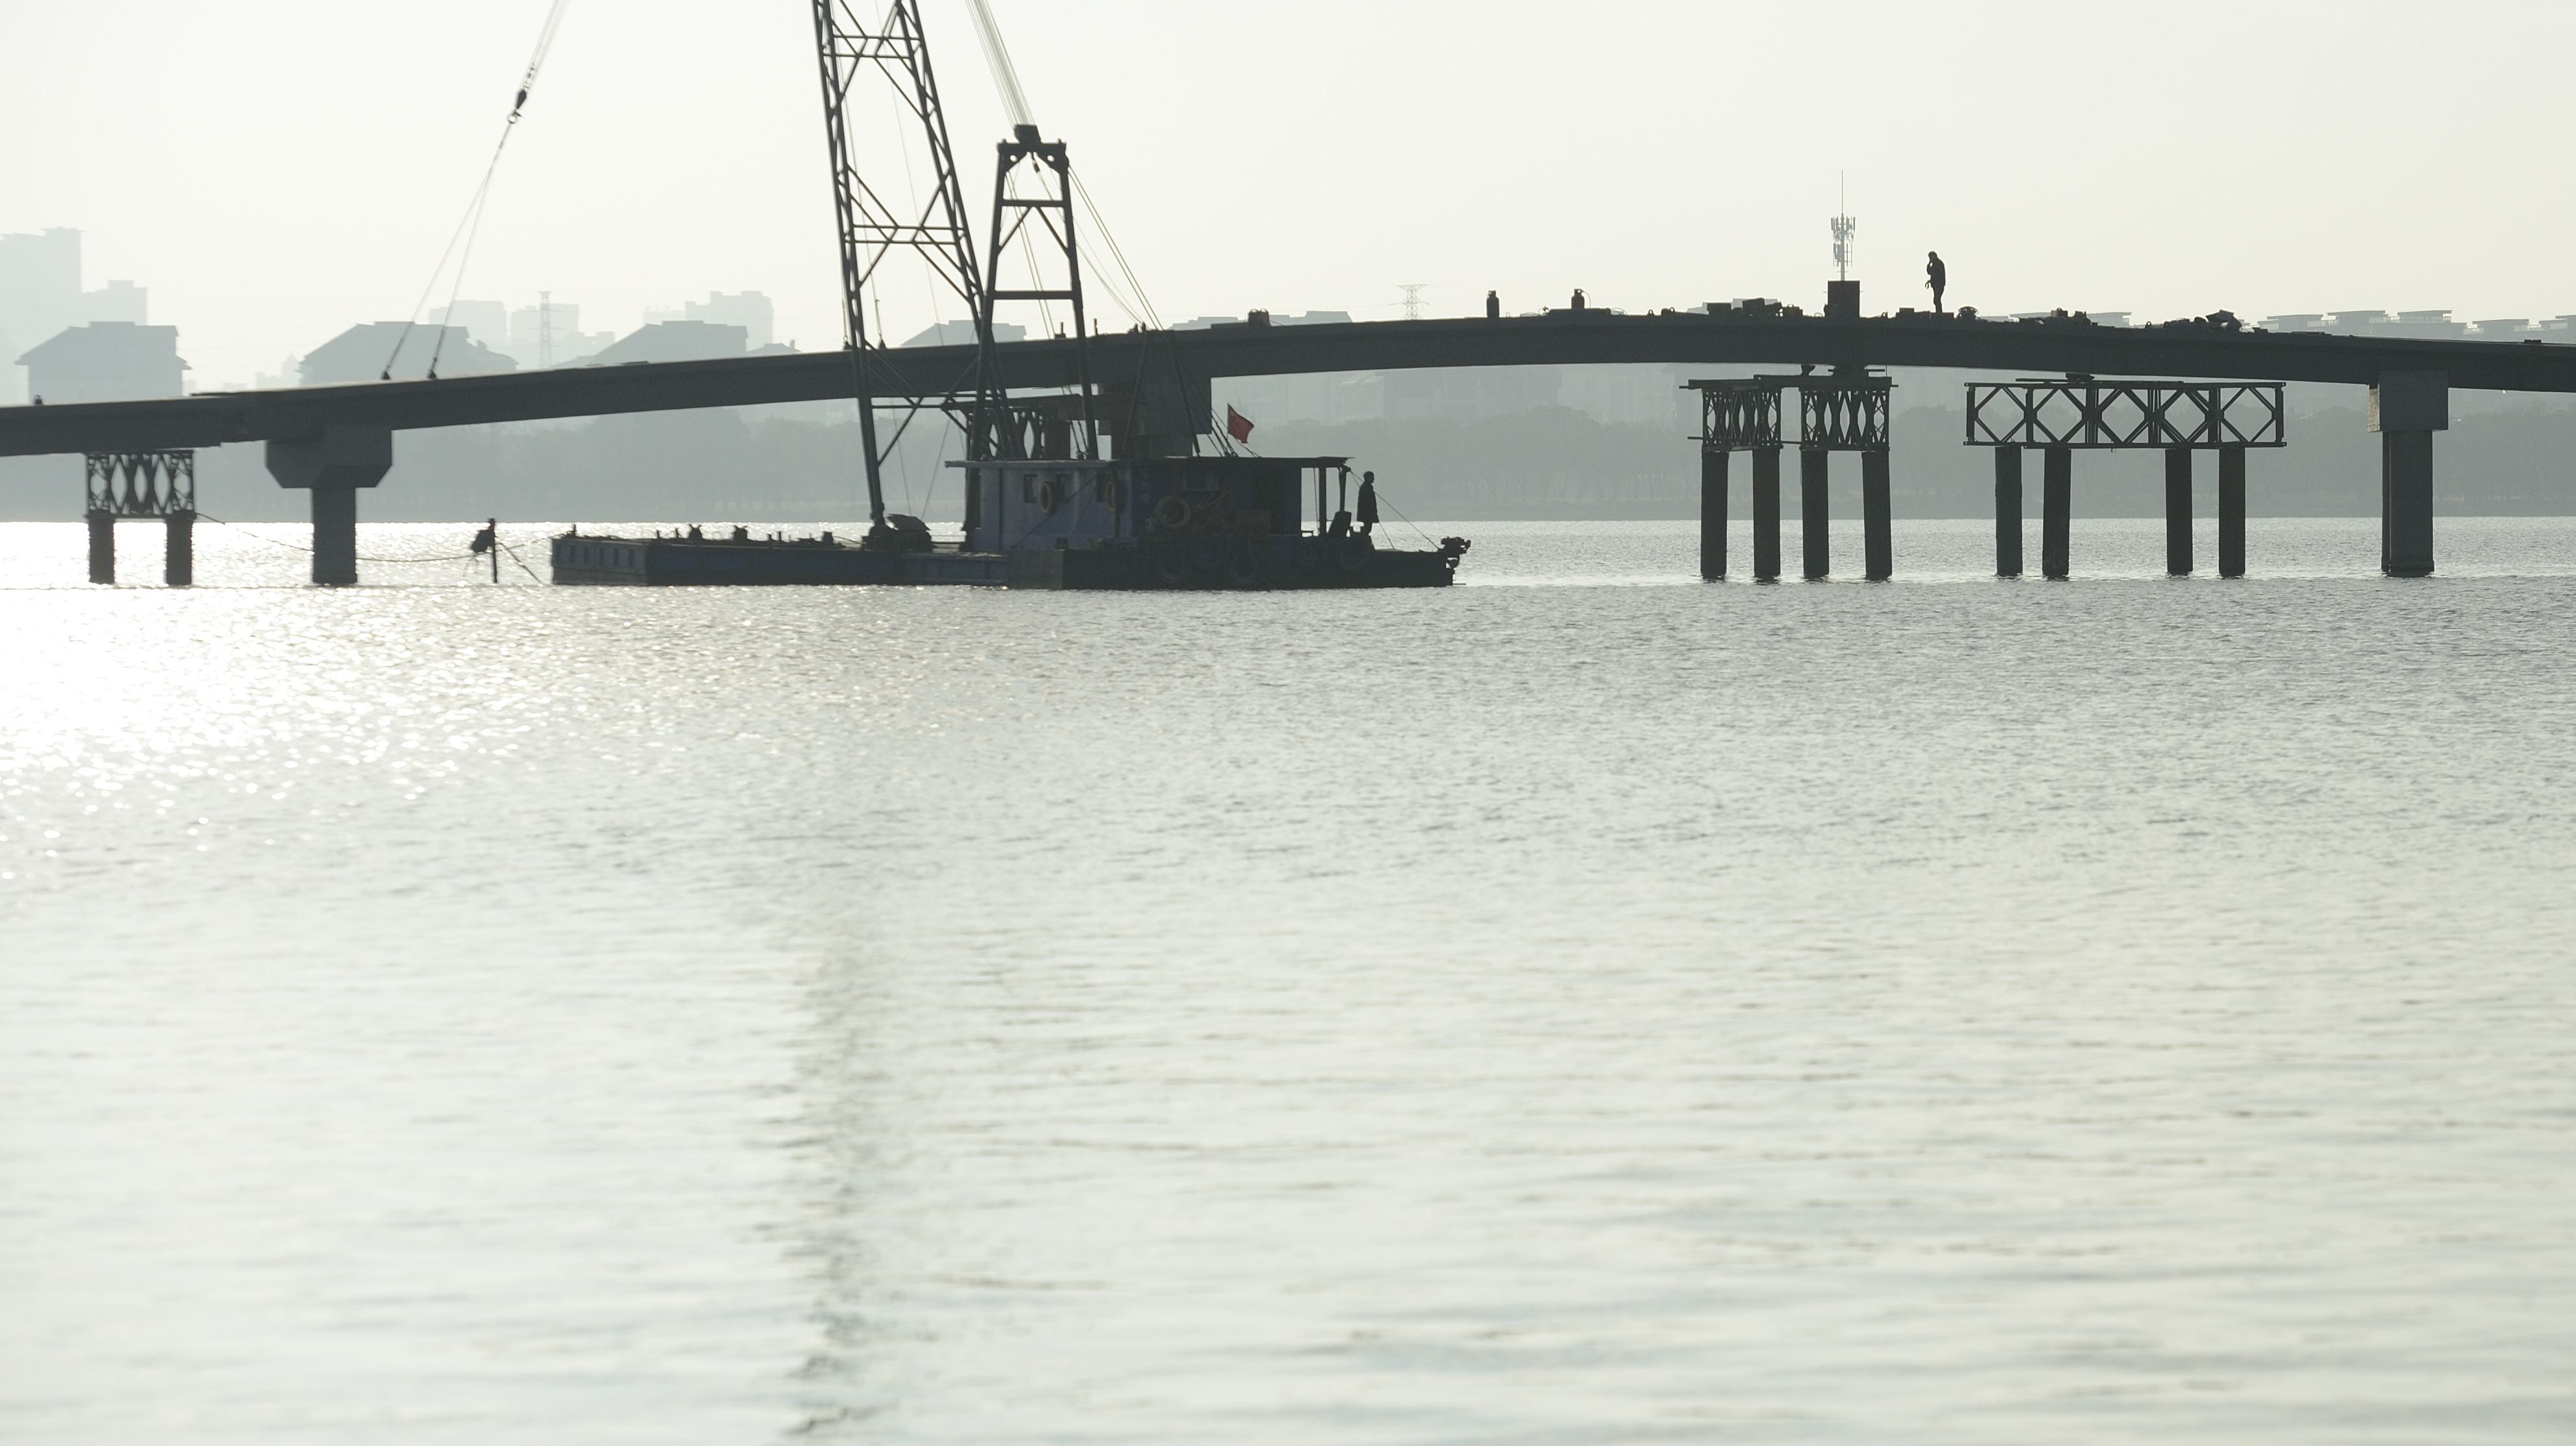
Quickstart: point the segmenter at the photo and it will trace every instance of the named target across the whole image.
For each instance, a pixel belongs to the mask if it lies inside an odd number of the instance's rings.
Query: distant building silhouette
[[[391,357],[390,376],[396,380],[416,380],[426,376],[434,353],[440,377],[449,377],[514,371],[517,361],[473,340],[465,328],[425,324],[411,327],[406,338],[404,322],[381,321],[354,326],[307,354],[301,364],[301,380],[304,385],[373,381],[386,371]]]
[[[746,352],[748,339],[745,327],[702,321],[653,321],[593,354],[576,360],[575,365],[605,365],[635,362],[669,362],[739,356]]]
[[[66,328],[92,322],[147,323],[147,290],[127,280],[111,281],[97,291],[82,291],[81,231],[70,228],[53,228],[40,232],[0,236],[0,405],[26,400],[25,377],[12,359]]]
[[[959,345],[972,345],[976,339],[973,322],[965,320],[939,322],[900,344],[906,347]],[[995,341],[1002,342],[1026,340],[1026,327],[997,320],[994,324]]]
[[[503,303],[496,300],[459,300],[449,307],[434,309],[429,318],[433,322],[462,327],[472,339],[496,350],[506,351],[508,347],[507,311]]]
[[[27,369],[30,392],[49,404],[181,396],[187,364],[176,353],[177,328],[112,321],[67,328],[15,359]]]
[[[733,294],[713,292],[706,303],[686,303],[684,319],[741,327],[745,330],[748,346],[755,349],[770,346],[773,342],[774,309],[772,301],[761,292],[747,291]]]
[[[580,328],[580,306],[575,303],[555,301],[548,297],[539,304],[516,308],[510,311],[507,350],[524,367],[562,364],[600,352],[617,339],[613,330],[584,333]]]

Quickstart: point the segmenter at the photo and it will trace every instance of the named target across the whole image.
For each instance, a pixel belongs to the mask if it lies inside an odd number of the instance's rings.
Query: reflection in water
[[[1471,585],[1441,595],[1184,598],[921,592],[18,592],[3,597],[25,684],[0,697],[6,929],[52,968],[0,971],[9,1209],[0,1418],[43,1440],[136,1439],[181,1394],[218,1435],[368,1434],[416,1439],[1282,1440],[2336,1438],[2554,1440],[2570,1425],[2568,1045],[2570,682],[2552,641],[2576,582],[2576,524],[2446,525],[2443,577],[2382,583],[2366,524],[2257,522],[2255,579],[2165,583],[2153,525],[2078,531],[2106,581],[1980,582],[1983,523],[1900,525],[1920,586],[1647,587],[1689,567],[1688,525],[1479,528]]]

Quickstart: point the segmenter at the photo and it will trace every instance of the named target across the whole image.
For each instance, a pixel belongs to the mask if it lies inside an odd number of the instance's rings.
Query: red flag
[[[1239,443],[1247,443],[1255,425],[1229,403],[1226,430],[1233,440]]]

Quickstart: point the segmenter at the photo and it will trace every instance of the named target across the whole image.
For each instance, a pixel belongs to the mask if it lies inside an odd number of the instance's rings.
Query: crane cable
[[[987,0],[969,0],[971,10],[997,91],[1013,125],[1034,125],[1031,109]],[[1068,171],[1074,190],[1095,231],[1105,243],[1136,302],[1131,307],[1096,262],[1090,262],[1091,272],[1111,298],[1134,318],[1152,330],[1164,329],[1142,286],[1077,172]]]
[[[499,160],[530,96],[570,0],[553,0],[539,37],[486,170],[459,223],[380,372],[380,380],[391,380],[390,372],[440,276],[446,272],[449,257],[457,254],[460,239],[463,243],[463,254],[459,256],[447,309],[426,373],[428,379],[437,379],[437,364],[453,320],[454,309]]]

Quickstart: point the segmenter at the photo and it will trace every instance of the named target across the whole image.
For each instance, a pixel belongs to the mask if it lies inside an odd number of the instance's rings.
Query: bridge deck
[[[2387,372],[2442,372],[2454,388],[2576,393],[2576,346],[2522,342],[2423,341],[2221,330],[2195,326],[2115,328],[2078,324],[1913,317],[1847,319],[1674,313],[1634,316],[1585,311],[1528,318],[1431,320],[1114,334],[1092,339],[1092,374],[1107,388],[1147,375],[1204,377],[1532,364],[1878,365],[2044,374],[2069,373],[2370,384]],[[326,425],[353,423],[399,430],[578,416],[848,398],[854,390],[848,354],[839,352],[572,368],[422,381],[365,383],[152,400],[0,408],[0,455],[152,450],[319,436]],[[887,397],[945,392],[973,363],[970,347],[921,347],[871,353],[872,390]],[[1037,389],[1071,383],[1073,343],[1042,338],[998,347],[1006,386]]]

